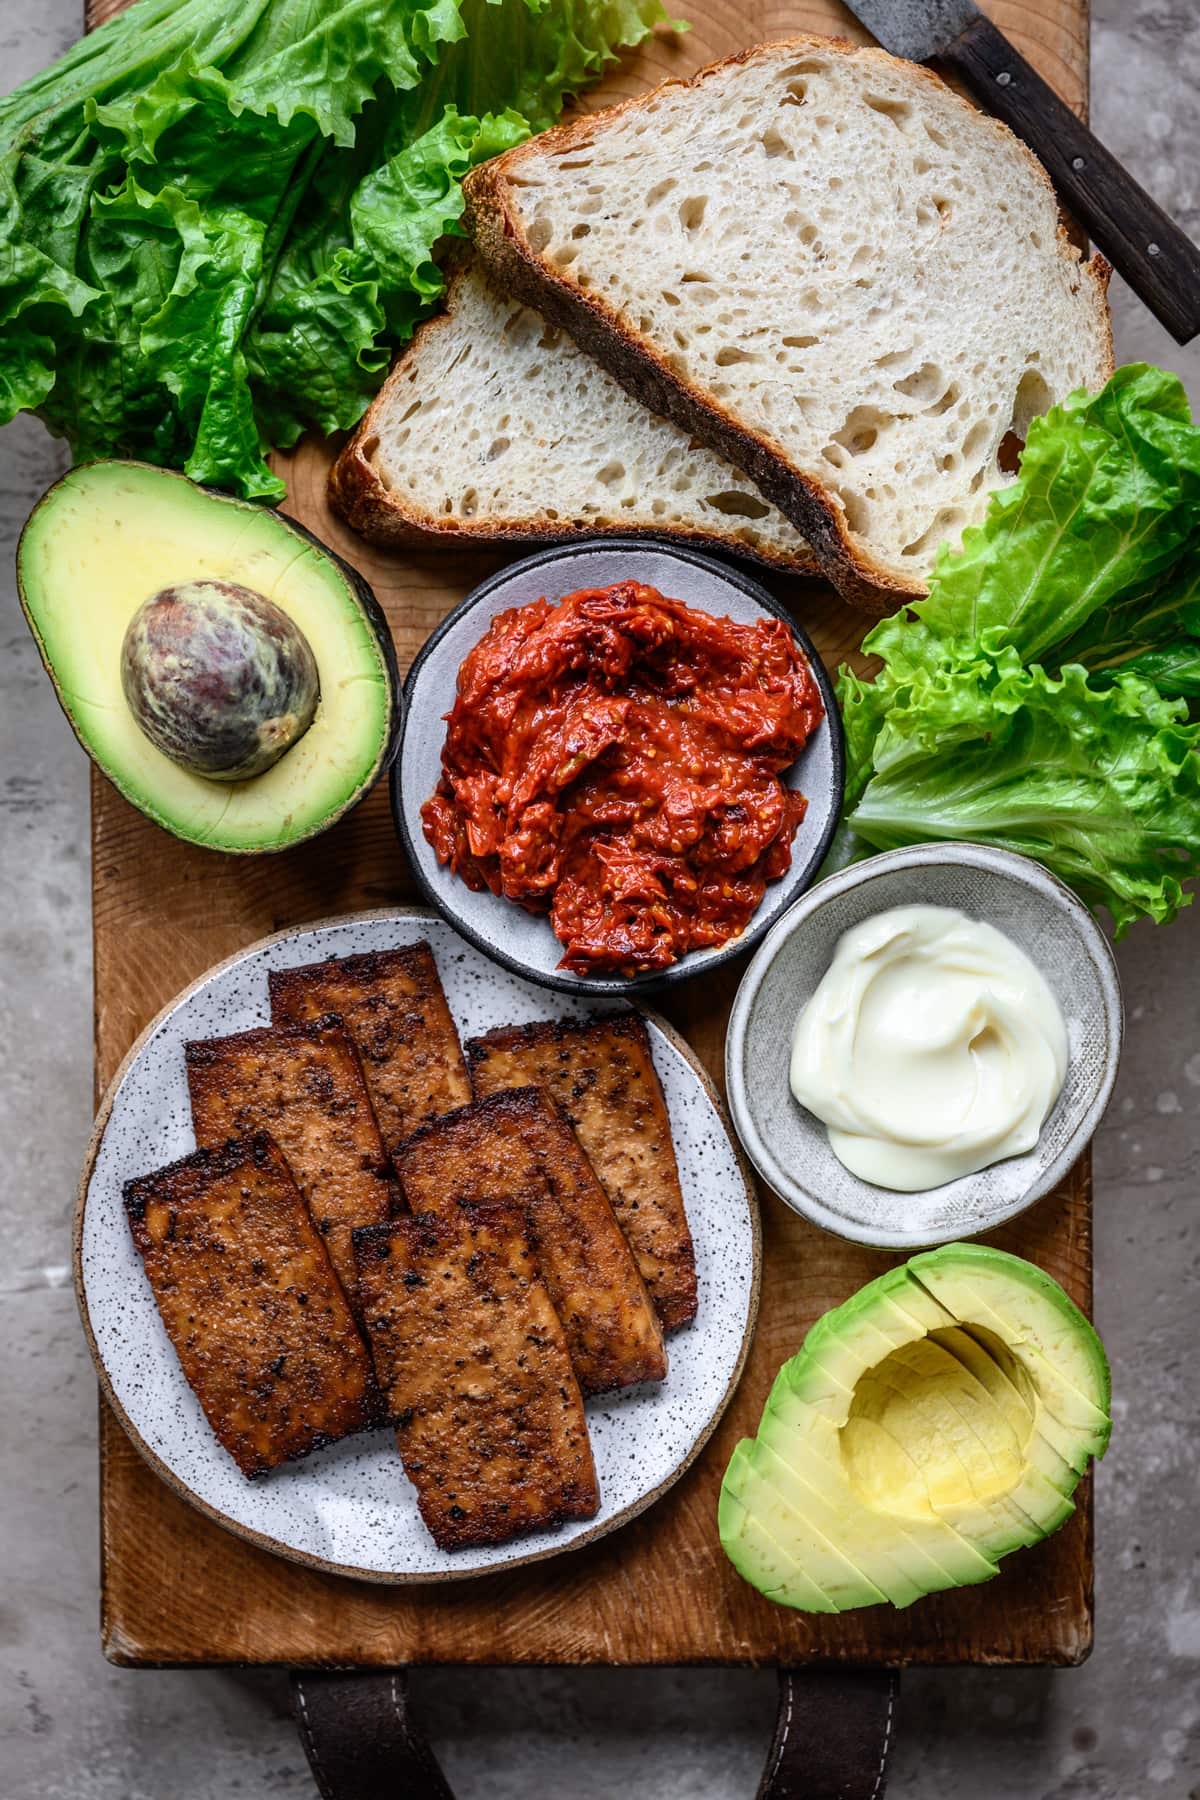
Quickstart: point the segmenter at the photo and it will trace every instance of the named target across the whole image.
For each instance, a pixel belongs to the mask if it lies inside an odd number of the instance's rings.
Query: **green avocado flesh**
[[[388,761],[395,701],[393,677],[367,598],[351,571],[278,513],[202,489],[181,475],[137,463],[103,462],[76,467],[47,493],[26,524],[17,556],[22,604],[68,719],[83,746],[125,797],[167,830],[188,841],[231,852],[284,849],[328,826],[364,793]],[[317,662],[320,696],[309,728],[270,768],[245,780],[217,780],[192,772],[156,749],[134,718],[122,689],[122,645],[130,621],[145,601],[166,588],[202,581],[234,582],[274,603],[293,620]]]
[[[726,1471],[719,1504],[720,1541],[740,1574],[771,1600],[807,1612],[837,1612],[888,1601],[901,1608],[930,1593],[990,1579],[1003,1556],[1052,1534],[1074,1511],[1071,1496],[1089,1457],[1102,1455],[1109,1437],[1110,1371],[1094,1329],[1055,1282],[1030,1262],[984,1246],[952,1243],[891,1270],[822,1318],[775,1379],[755,1438],[739,1443]]]

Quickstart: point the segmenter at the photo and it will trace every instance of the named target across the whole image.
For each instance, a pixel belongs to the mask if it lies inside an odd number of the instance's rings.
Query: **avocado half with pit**
[[[739,1442],[725,1474],[719,1505],[720,1540],[739,1573],[771,1600],[805,1611],[834,1613],[888,1601],[901,1608],[929,1593],[988,1580],[1009,1552],[1038,1542],[1060,1527],[1074,1510],[1071,1495],[1091,1457],[1102,1456],[1110,1434],[1110,1375],[1103,1348],[1092,1327],[1058,1284],[1034,1265],[988,1246],[950,1243],[888,1272],[821,1319],[776,1377],[755,1438]]]
[[[21,603],[64,710],[82,746],[125,797],[165,829],[190,842],[238,854],[282,850],[328,828],[363,796],[392,760],[398,736],[400,682],[388,624],[367,584],[312,534],[278,512],[198,486],[183,475],[137,462],[105,461],[75,467],[44,495],[25,526],[17,552]]]

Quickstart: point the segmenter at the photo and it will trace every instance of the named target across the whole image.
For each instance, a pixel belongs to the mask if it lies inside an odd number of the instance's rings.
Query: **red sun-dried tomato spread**
[[[790,866],[792,839],[807,804],[780,780],[824,714],[821,697],[806,661],[782,619],[742,624],[701,611],[633,581],[571,594],[555,605],[544,599],[499,614],[459,668],[456,701],[447,718],[441,781],[421,811],[425,834],[439,858],[477,892],[485,887],[534,911],[546,911],[565,952],[560,966],[577,971],[633,973],[664,968],[692,949],[720,945],[744,930],[770,881]]]

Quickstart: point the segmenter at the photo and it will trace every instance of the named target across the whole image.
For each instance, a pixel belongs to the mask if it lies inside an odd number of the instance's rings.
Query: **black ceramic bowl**
[[[558,990],[593,996],[631,996],[704,973],[754,945],[813,880],[823,860],[840,814],[844,780],[844,755],[839,714],[829,678],[812,643],[761,584],[712,557],[693,551],[630,539],[609,539],[551,548],[512,564],[477,587],[426,641],[407,678],[401,744],[391,775],[392,808],[397,830],[425,897],[464,937],[507,968]],[[808,660],[825,704],[826,717],[784,779],[808,797],[808,809],[793,841],[791,868],[780,881],[769,883],[762,903],[744,933],[721,947],[689,953],[668,969],[634,977],[579,975],[558,967],[563,951],[547,920],[489,892],[475,893],[438,862],[423,833],[419,811],[440,778],[445,715],[454,703],[458,668],[498,613],[545,596],[553,601],[584,588],[606,587],[623,580],[637,580],[699,609],[749,624],[765,614],[785,621]]]

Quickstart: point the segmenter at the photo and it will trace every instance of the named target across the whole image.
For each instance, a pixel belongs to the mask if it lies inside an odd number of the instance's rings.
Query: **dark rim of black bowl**
[[[845,778],[844,736],[833,683],[811,639],[786,610],[759,582],[714,556],[651,538],[597,536],[566,545],[552,546],[506,565],[474,588],[429,635],[413,661],[403,686],[404,703],[399,742],[389,775],[393,824],[423,896],[456,932],[493,961],[525,979],[557,991],[599,998],[625,997],[651,992],[704,974],[752,948],[783,913],[762,917],[766,898],[743,933],[717,950],[690,952],[666,969],[630,977],[578,975],[559,969],[543,974],[500,948],[463,918],[428,881],[406,821],[401,790],[405,738],[414,714],[414,698],[424,665],[441,640],[476,606],[517,573],[539,567],[559,566],[581,555],[605,551],[665,554],[682,564],[703,568],[738,588],[766,612],[784,622],[805,655],[825,706],[824,726],[831,732],[833,801],[825,829],[803,866],[793,865],[783,878],[790,900],[806,892],[824,860],[841,815]]]

